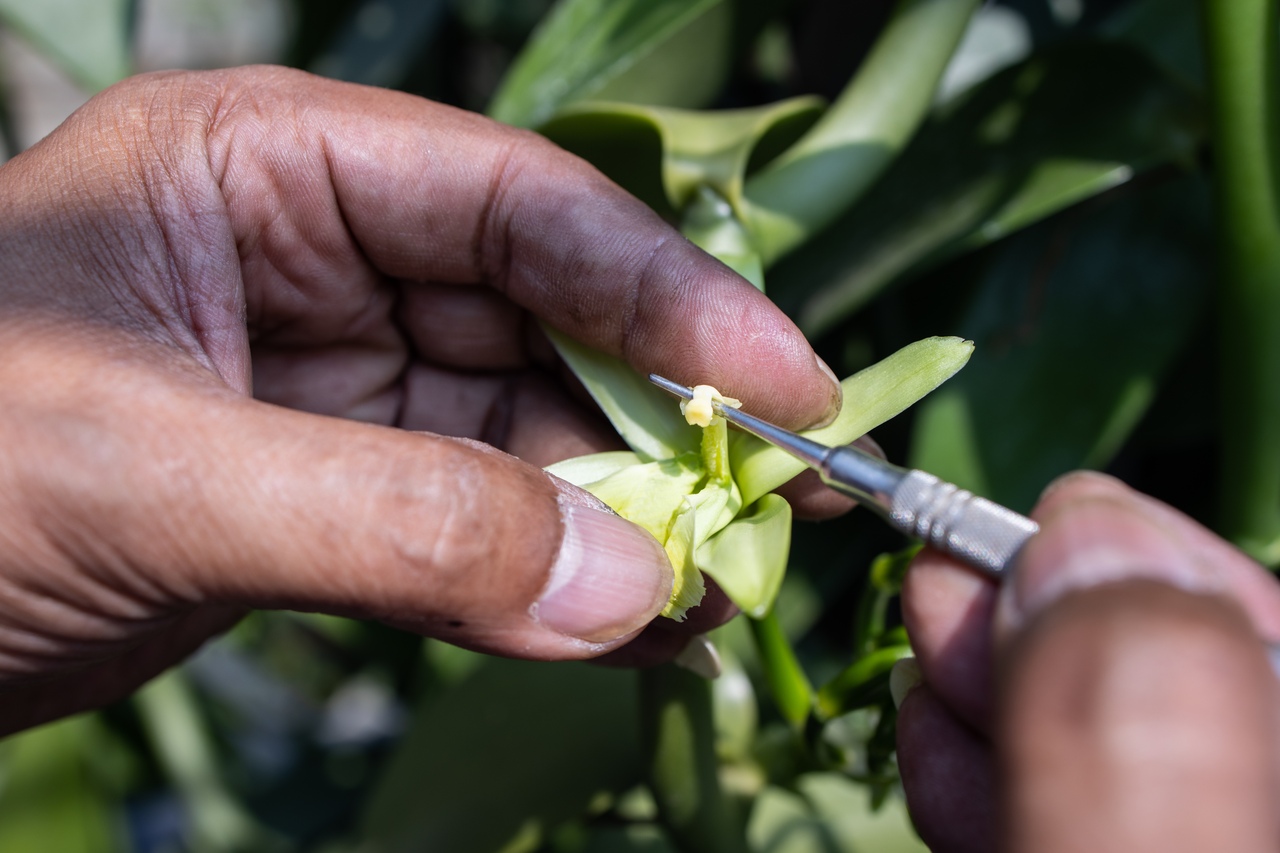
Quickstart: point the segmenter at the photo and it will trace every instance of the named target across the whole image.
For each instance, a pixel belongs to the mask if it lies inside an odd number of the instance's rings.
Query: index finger
[[[999,610],[1006,640],[1021,624],[1018,611],[1037,608],[1044,595],[1059,595],[1068,589],[1139,577],[1220,594],[1235,601],[1260,636],[1273,643],[1280,639],[1280,585],[1259,565],[1187,517],[1107,476],[1080,472],[1061,479],[1047,491],[1032,514],[1041,525],[1041,532],[1030,540],[1018,560],[1013,575],[1005,580],[1003,608],[997,606],[1000,593],[994,584],[941,553],[926,549],[916,558],[903,585],[903,613],[926,681],[946,704],[967,723],[982,732],[989,729],[994,689],[993,667],[997,644],[992,625]]]
[[[407,280],[488,284],[559,330],[596,349],[623,358],[641,373],[657,372],[683,381],[721,386],[760,415],[797,428],[827,421],[839,408],[839,387],[796,326],[753,286],[689,242],[645,206],[586,163],[533,134],[405,94],[325,80],[282,70],[256,71],[271,78],[248,87],[244,72],[223,72],[217,134],[230,147],[213,159],[236,164],[223,188],[231,199],[247,183],[276,188],[278,202],[237,218],[236,230],[249,235],[287,216],[312,245],[324,234],[336,242],[347,235],[380,274]],[[334,204],[310,203],[287,209],[288,199],[323,199],[331,192]],[[295,150],[288,158],[278,156],[283,140]]]

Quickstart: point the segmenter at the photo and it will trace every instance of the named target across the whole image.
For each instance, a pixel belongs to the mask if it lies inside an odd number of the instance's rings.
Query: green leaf
[[[455,688],[419,703],[409,730],[372,795],[362,817],[363,850],[391,853],[430,850],[498,851],[517,838],[535,844],[550,829],[585,812],[598,793],[625,791],[641,779],[634,673],[578,663],[551,664],[486,658],[473,674]]]
[[[759,711],[754,687],[744,665],[728,647],[716,643],[722,662],[722,672],[712,683],[714,725],[716,734],[716,752],[722,762],[751,762],[755,740],[759,732]]]
[[[622,103],[591,102],[569,105],[539,130],[561,146],[589,160],[611,178],[659,210],[683,211],[700,188],[709,188],[735,208],[740,209],[744,180],[750,168],[758,168],[786,149],[817,119],[822,107],[821,98],[801,97],[753,108],[704,112]]]
[[[919,409],[910,457],[912,464],[1024,512],[1030,508],[1041,489],[1055,476],[1075,468],[1103,466],[1112,458],[1147,408],[1172,360],[1186,348],[1214,281],[1207,189],[1198,178],[1186,177],[1119,198],[1068,221],[1038,225],[994,250],[960,327],[978,346],[970,368]]]
[[[1105,23],[1100,32],[1108,38],[1130,42],[1143,50],[1169,73],[1199,88],[1204,86],[1204,47],[1200,30],[1200,16],[1196,0],[1135,0],[1120,6]]]
[[[772,853],[830,853],[834,850],[885,853],[927,853],[927,849],[913,830],[901,797],[892,797],[878,810],[873,808],[871,791],[868,786],[837,773],[815,773],[802,776],[791,791],[770,786],[756,801],[748,831],[752,849]]]
[[[706,186],[698,188],[693,200],[685,210],[681,228],[682,233],[692,242],[721,261],[762,291],[764,287],[763,261],[729,202]]]
[[[56,63],[78,84],[91,92],[96,92],[127,76],[131,69],[128,23],[129,19],[129,0],[37,0],[0,0],[0,23],[10,27]]]
[[[849,316],[892,280],[1009,234],[1070,205],[1130,180],[1136,174],[1159,164],[1191,161],[1203,132],[1198,101],[1138,51],[1120,44],[1087,43],[1062,46],[1001,72],[969,93],[960,104],[933,119],[872,190],[828,231],[770,272],[771,295],[811,335],[822,334]]]
[[[58,851],[62,853],[114,853],[128,848],[114,826],[111,800],[90,773],[88,758],[101,737],[97,721],[92,717],[78,716],[12,737],[0,745],[0,849],[8,851]]]
[[[781,497],[770,494],[763,497],[703,544],[698,553],[698,564],[706,574],[713,578],[730,599],[745,613],[753,618],[762,618],[772,607],[785,574],[790,546],[791,512],[789,504]]]
[[[581,381],[617,431],[633,450],[647,461],[673,458],[682,453],[700,450],[701,430],[686,424],[676,413],[675,404],[670,395],[658,389],[622,360],[596,351],[552,329],[543,327],[559,354]]]
[[[978,4],[977,0],[903,0],[851,83],[816,125],[798,142],[746,183],[743,219],[767,266],[817,233],[860,197],[905,145],[926,116],[943,73]]]
[[[956,373],[968,360],[973,350],[973,343],[957,337],[935,337],[916,342],[843,381],[843,407],[836,421],[822,429],[807,431],[803,435],[829,445],[848,443],[903,411]],[[744,433],[732,435],[730,451],[732,466],[745,504],[750,504],[805,470],[805,465],[784,452]]]
[[[704,678],[669,664],[641,670],[641,733],[644,743],[647,777],[663,824],[677,849],[705,853],[746,853],[739,804],[727,796],[719,777],[711,686]]]
[[[489,114],[498,120],[525,127],[539,127],[564,105],[585,100],[612,100],[684,107],[702,107],[720,90],[729,61],[732,11],[728,0],[562,0],[539,27],[508,73],[490,106]]]

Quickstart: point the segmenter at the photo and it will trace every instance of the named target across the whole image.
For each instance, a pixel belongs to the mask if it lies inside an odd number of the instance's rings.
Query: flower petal
[[[747,615],[759,619],[768,612],[777,596],[787,567],[791,529],[791,509],[786,500],[777,495],[767,494],[703,544],[695,554],[700,569],[714,579],[733,602]]]

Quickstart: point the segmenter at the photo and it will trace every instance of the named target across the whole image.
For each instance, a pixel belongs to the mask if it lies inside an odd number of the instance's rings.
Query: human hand
[[[1280,587],[1260,566],[1185,516],[1102,475],[1077,473],[1052,486],[1033,514],[1043,529],[1025,548],[1003,589],[935,552],[922,552],[907,574],[902,605],[924,680],[903,700],[898,725],[899,760],[911,813],[924,840],[936,851],[1134,851],[1275,850],[1280,844],[1274,812],[1280,797],[1280,690],[1265,643],[1280,640]]]
[[[279,68],[137,77],[95,98],[49,137],[0,171],[0,498],[0,733],[120,697],[253,607],[301,609],[374,619],[483,651],[530,658],[582,658],[616,648],[634,636],[664,605],[673,575],[656,540],[539,467],[568,456],[612,448],[616,439],[560,380],[538,320],[648,372],[732,388],[754,412],[797,428],[833,417],[840,390],[796,328],[755,289],[696,248],[589,166],[533,135],[411,96],[327,81]]]

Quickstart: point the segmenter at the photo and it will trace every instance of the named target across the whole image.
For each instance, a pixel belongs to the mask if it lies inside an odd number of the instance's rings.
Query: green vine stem
[[[283,840],[261,826],[243,807],[222,781],[212,739],[201,719],[197,701],[180,670],[172,670],[149,684],[133,698],[140,716],[163,770],[183,798],[191,820],[190,848],[198,853],[238,853],[242,851],[282,851],[289,847]]]
[[[1222,532],[1258,558],[1271,565],[1280,564],[1280,184],[1280,128],[1277,53],[1276,0],[1201,0],[1212,100],[1212,127],[1222,275],[1219,291],[1220,366],[1222,373],[1222,466],[1220,511]]]
[[[884,694],[888,688],[888,676],[894,664],[899,660],[912,655],[912,649],[907,644],[889,646],[867,653],[859,658],[819,691],[817,699],[817,712],[822,719],[829,720],[855,709],[870,705],[885,698]]]
[[[814,691],[779,623],[774,611],[770,610],[762,619],[748,621],[760,656],[765,679],[783,717],[796,729],[802,729],[809,717],[814,704]]]
[[[671,664],[640,671],[641,731],[650,787],[658,807],[659,815],[673,845],[685,853],[746,853],[745,816],[726,794],[719,779],[710,681]]]

